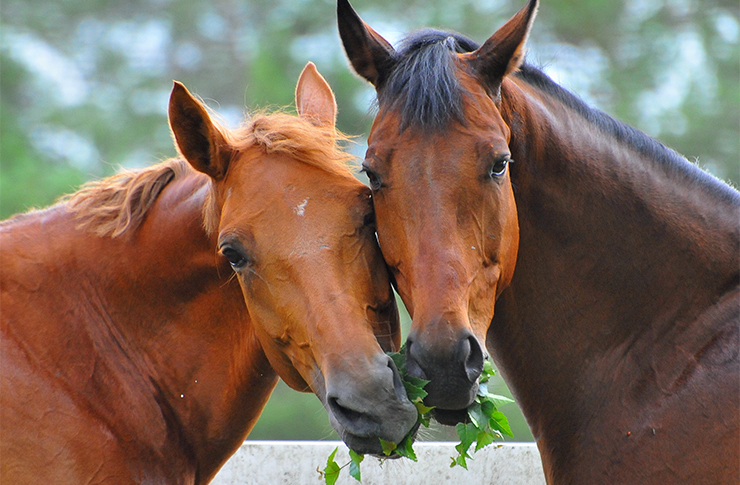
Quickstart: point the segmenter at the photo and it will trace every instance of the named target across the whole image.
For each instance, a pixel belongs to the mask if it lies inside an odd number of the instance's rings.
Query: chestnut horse
[[[167,483],[178,484],[207,483],[243,441],[257,419],[279,377],[299,391],[313,391],[325,405],[333,426],[348,446],[360,452],[381,453],[379,438],[399,442],[416,423],[416,408],[408,401],[395,366],[385,353],[400,345],[398,316],[385,265],[376,242],[369,189],[354,178],[347,164],[349,156],[336,147],[334,93],[310,63],[298,82],[296,98],[299,116],[256,114],[236,131],[219,127],[181,84],[174,84],[169,107],[170,123],[181,157],[135,172],[123,173],[90,185],[53,207],[12,218],[0,225],[2,301],[0,482],[18,484]]]
[[[740,194],[647,136],[591,108],[523,60],[524,47],[538,4],[533,0],[481,46],[457,34],[426,30],[406,38],[397,50],[361,20],[346,0],[338,1],[339,32],[354,70],[376,87],[379,111],[370,133],[365,168],[372,188],[380,245],[414,321],[407,343],[407,368],[418,376],[431,379],[429,401],[440,409],[438,416],[448,421],[471,401],[484,353],[484,340],[517,400],[538,443],[548,484],[738,483],[740,472],[740,275]]]

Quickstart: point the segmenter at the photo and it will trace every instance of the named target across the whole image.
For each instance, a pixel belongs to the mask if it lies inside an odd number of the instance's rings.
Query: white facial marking
[[[299,216],[303,216],[305,213],[305,208],[307,205],[309,199],[307,198],[300,204],[293,209],[295,213]]]

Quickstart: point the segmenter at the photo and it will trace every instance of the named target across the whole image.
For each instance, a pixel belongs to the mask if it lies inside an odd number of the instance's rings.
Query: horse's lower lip
[[[397,454],[393,454],[390,456],[384,455],[379,437],[373,438],[359,437],[346,432],[343,437],[343,440],[348,447],[352,449],[355,453],[370,455],[385,459],[389,458],[394,459],[401,457]],[[417,422],[409,433],[415,438],[421,423]]]
[[[349,434],[347,434],[342,438],[346,445],[356,453],[361,454],[367,454],[377,456],[382,456],[383,452],[381,444],[378,438],[369,438],[359,437]]]
[[[467,409],[451,410],[447,410],[436,408],[433,411],[434,415],[434,419],[441,424],[446,425],[453,426],[459,423],[463,423],[468,421]]]

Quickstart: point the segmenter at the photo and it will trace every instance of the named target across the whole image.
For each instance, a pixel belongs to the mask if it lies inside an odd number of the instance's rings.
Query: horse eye
[[[241,269],[246,265],[248,261],[246,257],[239,251],[230,246],[223,246],[220,251],[223,256],[227,259],[234,270],[237,271]]]
[[[376,191],[380,189],[382,185],[380,178],[376,173],[371,170],[366,166],[363,165],[361,172],[365,173],[368,179],[369,185],[372,190]]]
[[[508,165],[512,160],[509,159],[507,155],[498,159],[490,166],[488,174],[491,178],[503,176],[506,171]]]

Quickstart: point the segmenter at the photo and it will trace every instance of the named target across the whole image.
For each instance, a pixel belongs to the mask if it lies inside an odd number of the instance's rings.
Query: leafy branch
[[[456,428],[460,443],[455,446],[459,456],[453,457],[450,467],[459,466],[467,469],[467,459],[473,459],[469,452],[471,445],[476,442],[475,452],[491,444],[497,439],[503,439],[505,435],[513,437],[508,421],[504,414],[498,410],[498,406],[515,401],[504,396],[488,393],[488,381],[496,374],[490,361],[485,361],[483,370],[479,379],[479,388],[475,400],[467,409],[469,423],[457,423]],[[423,389],[430,381],[410,376],[407,372],[405,362],[405,345],[396,353],[388,353],[398,369],[409,400],[415,405],[418,413],[417,423],[429,427],[433,409],[422,402],[428,393]],[[350,466],[350,475],[361,482],[360,464],[365,456],[349,449],[350,462],[340,467],[334,460],[338,447],[328,457],[326,468],[319,470],[320,477],[324,477],[326,485],[334,485],[342,468]],[[413,448],[415,427],[398,444],[380,439],[384,456],[399,455],[417,462],[417,457]]]
[[[497,439],[503,439],[505,435],[513,437],[508,420],[504,414],[497,409],[499,405],[515,402],[504,396],[488,393],[488,382],[495,374],[490,361],[485,361],[483,371],[479,380],[479,389],[474,401],[467,409],[470,423],[458,423],[455,428],[461,442],[454,447],[458,452],[458,457],[453,457],[450,467],[459,466],[467,469],[466,459],[473,458],[468,452],[473,442],[476,442],[475,452],[489,445]]]
[[[326,485],[334,485],[339,477],[341,469],[349,465],[350,469],[349,474],[358,481],[361,482],[361,477],[360,464],[364,459],[364,455],[356,453],[350,449],[349,453],[351,461],[343,466],[340,467],[334,459],[339,447],[336,447],[328,458],[326,467],[322,470],[318,470],[320,477],[324,477]]]

